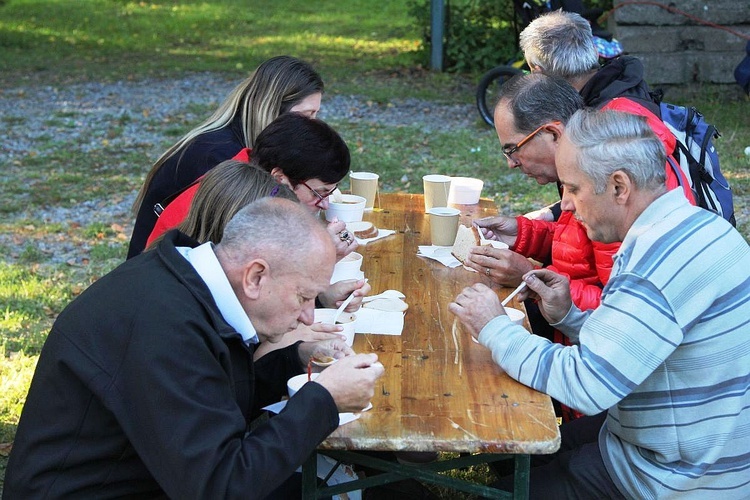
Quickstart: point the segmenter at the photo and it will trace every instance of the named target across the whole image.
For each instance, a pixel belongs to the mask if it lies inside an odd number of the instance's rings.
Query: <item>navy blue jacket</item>
[[[297,353],[297,344],[272,352],[253,363],[253,347],[247,347],[237,332],[225,322],[205,284],[174,246],[192,246],[196,243],[173,230],[156,249],[128,261],[93,284],[59,315],[43,348],[22,415],[6,473],[4,499],[154,497],[188,498],[263,498],[284,482],[338,425],[337,409],[331,395],[320,384],[307,384],[289,401],[288,408],[250,431],[248,426],[263,405],[278,401],[286,391],[286,379],[304,370]]]
[[[221,162],[233,158],[243,147],[248,147],[244,142],[241,125],[236,118],[232,123],[220,129],[200,135],[185,147],[168,158],[157,172],[150,183],[142,203],[138,211],[128,251],[127,259],[139,254],[144,250],[148,238],[158,218],[154,211],[155,204],[161,203],[179,193]]]

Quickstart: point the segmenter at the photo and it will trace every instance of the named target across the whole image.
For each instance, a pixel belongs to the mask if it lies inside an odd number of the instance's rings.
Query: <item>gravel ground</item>
[[[0,166],[15,161],[21,161],[31,153],[44,154],[48,152],[39,148],[52,142],[41,138],[54,137],[56,142],[72,145],[84,152],[102,148],[102,140],[107,139],[108,147],[126,150],[147,145],[153,149],[152,156],[154,160],[161,152],[157,145],[170,140],[163,130],[169,126],[169,118],[181,114],[194,124],[204,117],[190,114],[191,105],[217,106],[237,82],[212,74],[193,74],[177,80],[154,80],[77,84],[65,86],[38,86],[19,88],[0,89],[0,115],[6,124],[0,144]],[[416,125],[426,130],[443,131],[469,127],[475,123],[476,110],[470,105],[445,105],[413,99],[394,100],[385,104],[377,104],[355,96],[325,96],[320,116],[324,120],[341,120],[376,123],[389,126]],[[71,208],[52,207],[41,210],[11,214],[11,219],[26,218],[40,219],[50,223],[73,223],[86,226],[93,222],[121,224],[128,238],[132,227],[130,208],[135,197],[134,193],[123,193],[122,199],[89,200]],[[36,243],[42,252],[49,254],[55,262],[68,262],[75,253],[80,253],[80,247],[63,240],[46,239]],[[4,233],[0,238],[0,244],[21,249],[26,241]],[[113,139],[104,136],[114,120],[124,124],[122,133]],[[165,127],[154,127],[152,123],[166,123]]]

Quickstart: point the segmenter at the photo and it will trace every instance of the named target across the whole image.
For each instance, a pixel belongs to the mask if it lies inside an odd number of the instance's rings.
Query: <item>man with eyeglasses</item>
[[[506,286],[518,286],[523,275],[536,267],[528,258],[533,258],[552,270],[570,278],[573,301],[583,310],[597,308],[603,284],[611,268],[611,249],[606,246],[592,243],[587,236],[585,230],[570,212],[566,212],[556,221],[533,220],[525,217],[495,216],[474,221],[488,237],[508,243],[510,249],[496,249],[489,246],[475,247],[466,264],[486,275],[496,282]],[[517,168],[541,185],[557,182],[558,178],[555,162],[555,153],[567,121],[577,110],[583,108],[583,101],[575,89],[562,79],[539,74],[530,74],[515,78],[504,85],[495,112],[495,127],[506,159],[510,168]],[[527,307],[532,328],[537,334],[562,342],[562,335],[557,335],[541,316],[535,313],[533,305]]]
[[[530,258],[542,263],[546,267],[570,279],[571,297],[576,306],[583,310],[591,310],[599,306],[603,286],[607,283],[612,267],[612,256],[619,247],[618,243],[591,242],[582,225],[571,212],[563,212],[555,222],[524,217],[496,216],[475,221],[487,236],[509,244],[510,250],[495,249],[489,246],[475,247],[466,264],[501,284],[514,287],[520,284],[523,275],[535,267]],[[510,168],[517,168],[542,185],[559,181],[555,155],[567,122],[576,111],[584,107],[583,100],[575,88],[561,78],[538,73],[533,73],[514,78],[503,86],[495,112],[495,127],[506,159]],[[551,327],[541,315],[533,302],[527,302],[526,306],[530,323],[534,333],[560,343],[569,344],[567,337]],[[674,149],[674,139],[659,120],[648,119],[648,123],[656,131],[668,152]],[[572,420],[578,415],[563,407],[561,411],[564,421]],[[671,189],[680,183],[671,181],[667,173],[667,188]],[[690,193],[684,194],[693,203]]]

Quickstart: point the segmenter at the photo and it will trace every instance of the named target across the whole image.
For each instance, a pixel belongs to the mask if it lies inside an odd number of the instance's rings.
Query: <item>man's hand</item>
[[[483,284],[479,283],[466,288],[448,305],[449,311],[456,315],[462,323],[469,331],[474,338],[478,338],[480,332],[489,321],[500,315],[504,315],[505,312],[495,291]]]
[[[335,339],[331,340],[308,342],[306,341],[299,344],[298,349],[298,354],[302,365],[306,368],[311,357],[319,359],[326,357],[331,357],[338,360],[348,356],[352,356],[356,354],[343,340]]]
[[[302,324],[300,324],[296,330],[285,335],[285,337],[296,334],[298,336],[295,340],[302,340],[311,342],[327,340],[341,340],[345,342],[346,338],[343,334],[343,327],[340,325],[334,325],[327,323],[315,323],[309,326]]]
[[[375,391],[375,382],[384,374],[384,366],[377,361],[377,354],[359,354],[343,358],[323,370],[315,381],[327,389],[336,403],[339,412],[359,412],[370,403]]]
[[[477,226],[484,234],[485,238],[500,241],[512,246],[515,244],[518,232],[518,225],[515,218],[502,216],[494,216],[480,219],[473,221],[473,224]]]
[[[535,268],[528,259],[517,253],[506,249],[497,249],[487,245],[482,246],[476,246],[470,249],[469,257],[464,264],[465,265],[476,270],[480,273],[490,277],[494,282],[504,286],[514,287],[520,284],[523,275]]]
[[[331,237],[336,249],[336,261],[338,262],[344,257],[358,248],[358,244],[354,235],[346,231],[346,223],[335,218],[327,225],[327,230]]]
[[[354,298],[345,309],[346,312],[354,312],[358,310],[364,297],[370,293],[372,287],[364,280],[343,280],[330,285],[324,293],[318,295],[318,299],[325,308],[338,308],[349,295],[354,293]]]
[[[519,300],[524,300],[528,298],[537,299],[540,311],[549,324],[555,324],[561,321],[568,313],[572,305],[572,301],[570,293],[570,285],[569,281],[566,277],[549,270],[543,269],[538,269],[524,275],[523,279],[527,284],[527,288],[518,294]]]

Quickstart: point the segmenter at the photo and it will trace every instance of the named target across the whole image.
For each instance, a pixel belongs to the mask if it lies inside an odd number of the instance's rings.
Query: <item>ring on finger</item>
[[[351,241],[351,237],[347,230],[344,230],[339,233],[338,234],[339,237],[341,241],[346,241],[350,243]]]
[[[490,268],[487,267],[485,270],[485,272],[486,276],[490,277],[490,270],[491,272]]]

